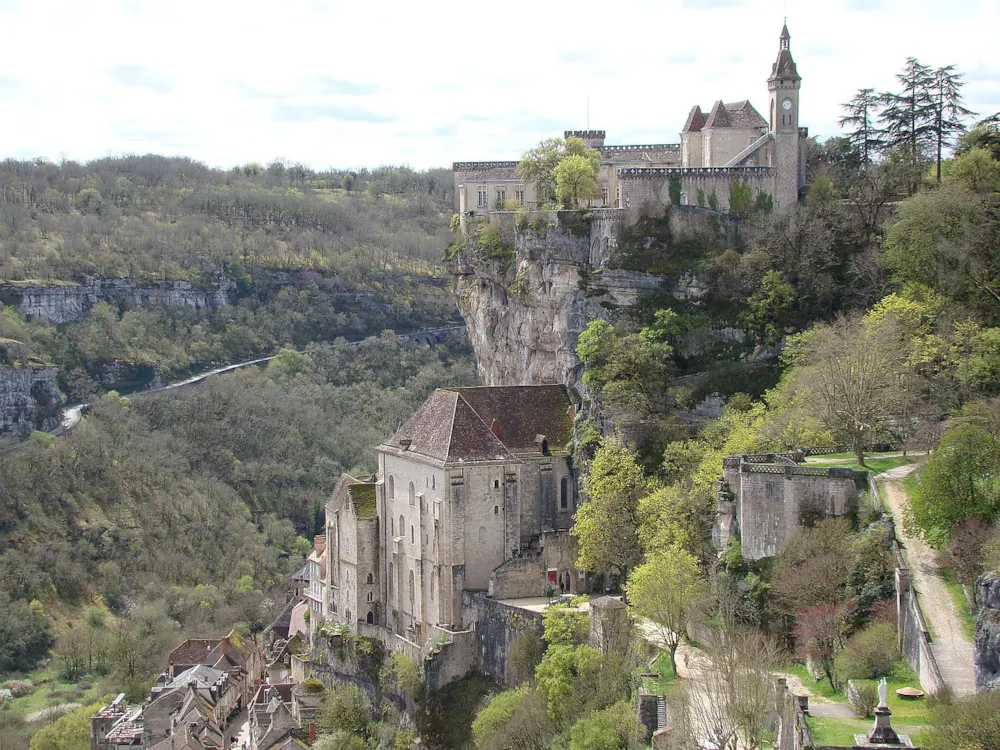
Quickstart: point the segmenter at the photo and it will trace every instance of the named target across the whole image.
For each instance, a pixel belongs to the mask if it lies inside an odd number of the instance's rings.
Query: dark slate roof
[[[681,132],[699,132],[705,124],[707,117],[701,110],[700,106],[696,105],[691,110]]]
[[[790,50],[784,49],[779,51],[779,55],[772,67],[772,73],[768,81],[783,78],[781,79],[802,80],[797,72],[796,65],[792,57]]]
[[[487,425],[493,425],[500,440],[514,454],[536,454],[540,451],[535,439],[541,434],[547,439],[550,451],[557,452],[564,451],[572,439],[573,422],[572,405],[567,388],[562,385],[540,385],[532,386],[478,387],[456,389]]]
[[[714,104],[703,127],[708,128],[716,128],[729,127],[742,129],[767,127],[767,123],[764,119],[747,100],[728,103],[724,103],[720,100]]]
[[[437,389],[384,446],[430,458],[446,463],[464,463],[476,461],[516,461],[515,455],[540,454],[542,436],[547,441],[550,451],[563,451],[572,440],[572,423],[571,402],[567,389],[561,385]]]

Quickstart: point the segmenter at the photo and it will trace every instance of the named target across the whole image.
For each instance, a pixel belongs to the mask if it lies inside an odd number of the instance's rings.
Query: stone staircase
[[[664,696],[657,696],[657,730],[667,728],[667,718],[666,701]]]
[[[773,137],[770,133],[766,133],[743,150],[723,165],[725,167],[731,167],[738,166],[743,161],[757,151]]]

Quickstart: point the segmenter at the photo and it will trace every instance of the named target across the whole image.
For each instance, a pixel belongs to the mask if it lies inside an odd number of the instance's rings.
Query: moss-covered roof
[[[360,518],[374,518],[376,511],[376,488],[374,484],[364,483],[353,484],[348,487],[349,496],[354,506],[356,515]]]

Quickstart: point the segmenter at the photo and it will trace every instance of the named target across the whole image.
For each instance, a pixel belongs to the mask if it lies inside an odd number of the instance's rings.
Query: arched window
[[[412,610],[415,599],[414,574],[412,570],[408,573],[408,594],[409,602],[411,606],[411,613],[412,615]]]
[[[345,572],[346,578],[346,583],[349,584],[351,583],[351,570],[350,568],[346,568]]]
[[[388,568],[388,590],[390,595],[392,595],[394,591],[394,567],[392,562],[390,560]]]
[[[373,602],[374,596],[372,592],[368,592],[366,598],[369,603]]]
[[[560,509],[567,509],[569,500],[568,495],[568,477],[562,477],[560,484]]]
[[[494,515],[498,515],[499,513],[499,507],[498,505],[494,505],[493,511]]]
[[[391,527],[390,531],[390,535],[391,537],[395,537],[395,520],[394,518],[390,518]]]
[[[431,481],[431,488],[434,489],[436,488],[436,476],[432,474]]]
[[[498,479],[495,479],[493,485],[494,489],[499,489],[500,485],[500,483]]]
[[[414,525],[411,524],[410,528],[411,530],[411,544],[416,542],[415,541],[415,530]]]
[[[394,499],[394,479],[392,475],[388,476],[388,495],[390,499]]]
[[[401,513],[399,517],[398,535],[402,538],[405,534],[405,521],[404,517]]]
[[[366,618],[366,622],[371,625],[372,624],[374,624],[374,615],[372,611],[369,611]]]
[[[408,495],[409,505],[411,506],[415,506],[415,488],[413,482],[409,483]]]
[[[369,584],[373,584],[373,574],[369,572],[367,575],[366,583]]]

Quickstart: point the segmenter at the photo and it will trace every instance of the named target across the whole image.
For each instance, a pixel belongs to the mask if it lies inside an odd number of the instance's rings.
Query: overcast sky
[[[983,115],[1000,111],[1000,0],[607,0],[603,2],[552,0],[384,0],[284,1],[0,0],[0,156],[86,159],[127,152],[187,155],[217,167],[282,158],[321,168],[405,163],[418,168],[449,165],[456,160],[516,158],[539,139],[588,125],[604,130],[609,144],[675,142],[690,106],[749,98],[761,113],[767,112],[766,78],[776,54],[783,15],[787,12],[793,54],[803,79],[801,122],[822,138],[835,134],[839,105],[861,87],[889,88],[908,55],[934,67],[953,63],[966,74],[966,104]]]

